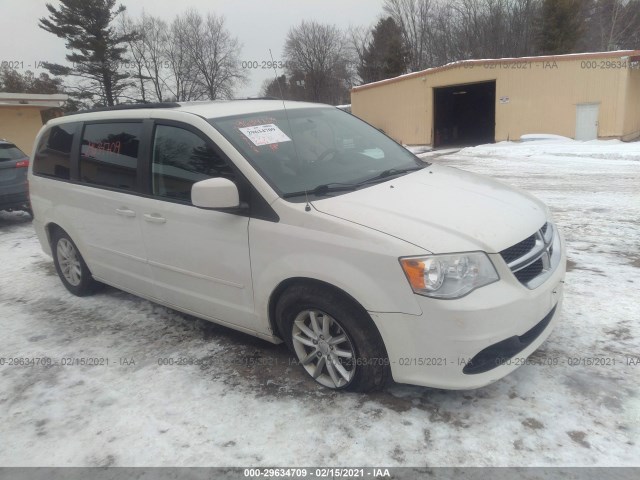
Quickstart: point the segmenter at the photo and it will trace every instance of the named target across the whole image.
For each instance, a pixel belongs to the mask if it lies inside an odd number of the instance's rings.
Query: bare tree
[[[479,1],[475,0],[457,0],[452,6],[456,21],[455,32],[456,46],[457,60],[475,58],[482,58],[481,53],[485,44],[483,37],[484,29],[484,0]],[[497,43],[495,36],[492,44]]]
[[[410,70],[414,71],[464,59],[516,57],[535,55],[543,53],[569,53],[575,51],[597,51],[621,49],[634,49],[640,47],[640,0],[385,0],[383,8],[401,27],[410,53]]]
[[[459,52],[458,43],[456,37],[458,25],[452,4],[448,3],[438,4],[434,10],[430,22],[430,32],[427,36],[428,42],[427,48],[429,52],[427,65],[430,67],[443,65],[466,57]]]
[[[147,102],[146,86],[148,78],[145,74],[146,43],[143,38],[144,34],[141,23],[136,22],[124,12],[120,17],[119,30],[123,36],[127,38],[128,51],[130,63],[125,63],[123,69],[130,72],[130,76],[138,81],[135,89],[139,91],[142,102]]]
[[[541,4],[539,0],[514,0],[509,3],[510,49],[510,56],[518,57],[535,55],[537,53],[535,42],[535,21],[540,13]]]
[[[284,57],[288,65],[288,72],[291,76],[302,75],[304,80],[306,99],[311,101],[337,104],[345,102],[349,97],[349,90],[353,83],[353,71],[350,67],[352,63],[350,60],[348,40],[345,34],[333,25],[321,24],[314,21],[303,21],[298,26],[291,28],[287,36],[284,51]]]
[[[168,96],[167,83],[169,75],[169,62],[166,56],[167,43],[170,41],[168,23],[157,17],[148,15],[143,13],[140,23],[141,40],[144,44],[143,48],[144,54],[144,67],[147,77],[153,88],[153,92],[156,100],[162,102]]]
[[[432,43],[430,36],[430,18],[433,13],[433,5],[431,0],[385,0],[383,8],[385,13],[393,18],[396,23],[402,29],[406,45],[409,51],[408,64],[410,71],[418,71],[433,65],[433,50],[429,48]]]
[[[539,0],[457,0],[452,5],[453,16],[455,20],[453,28],[453,49],[457,60],[476,58],[498,58],[531,55],[535,53],[535,26],[540,4]]]
[[[587,32],[581,43],[581,49],[603,51],[631,48],[639,48],[638,40],[640,35],[640,0],[591,0],[587,9]]]
[[[129,59],[128,66],[132,77],[138,81],[136,87],[137,99],[145,102],[150,100],[163,101],[170,99],[184,101],[198,99],[204,96],[203,89],[185,88],[185,85],[192,85],[196,83],[196,74],[190,63],[186,46],[186,40],[187,36],[184,27],[184,22],[180,17],[176,17],[171,25],[158,17],[144,13],[137,21],[128,17],[123,17],[120,27],[122,31],[130,37],[128,53]],[[197,89],[198,93],[194,94]]]
[[[349,56],[354,64],[354,69],[356,73],[364,67],[364,56],[368,46],[372,39],[372,34],[373,26],[369,27],[359,26],[351,26],[347,31],[348,48],[350,52]],[[358,79],[362,82],[362,77]]]
[[[177,101],[185,101],[201,99],[203,95],[195,74],[195,69],[192,64],[188,44],[188,35],[186,31],[186,23],[183,17],[177,16],[172,22],[167,32],[166,41],[162,49],[162,53],[168,62],[169,73],[168,79],[163,83],[169,92],[171,98]]]
[[[238,40],[234,38],[225,26],[224,18],[209,13],[204,17],[194,10],[190,10],[183,17],[186,36],[184,39],[189,61],[194,71],[197,75],[198,83],[202,86],[207,97],[212,100],[223,98],[232,98],[234,90],[237,86],[246,82],[246,77],[240,68],[239,55],[241,49]]]
[[[188,11],[184,14],[176,16],[170,24],[155,16],[144,14],[136,21],[126,17],[120,23],[120,30],[129,36],[127,66],[131,76],[138,81],[132,98],[145,102],[150,100],[163,101],[171,100],[184,101],[207,99],[231,98],[236,87],[247,80],[239,68],[238,58],[240,51],[240,45],[224,26],[224,18],[213,15],[202,16],[195,11]]]

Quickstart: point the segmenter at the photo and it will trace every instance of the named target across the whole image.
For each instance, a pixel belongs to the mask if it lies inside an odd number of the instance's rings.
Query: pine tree
[[[372,31],[372,40],[366,48],[363,54],[361,64],[358,68],[358,73],[365,84],[401,75],[407,72],[407,56],[408,52],[404,43],[401,29],[391,17],[379,21]]]
[[[67,61],[73,63],[71,67],[57,64],[45,63],[45,68],[55,75],[79,77],[89,81],[82,93],[86,96],[89,93],[99,98],[101,103],[111,106],[115,104],[119,95],[129,85],[126,81],[129,75],[121,73],[121,67],[127,47],[127,42],[131,40],[133,34],[120,35],[112,25],[115,18],[126,9],[123,5],[115,6],[116,0],[60,0],[60,6],[58,10],[51,4],[45,4],[49,12],[49,18],[40,18],[39,27],[57,36],[66,40],[66,46],[70,53],[66,55]]]
[[[543,0],[541,12],[538,24],[538,48],[542,54],[565,54],[575,52],[578,43],[584,33],[585,23],[585,17],[582,12],[583,4],[582,0]]]
[[[6,66],[0,67],[0,92],[17,93],[42,94],[52,94],[63,93],[62,82],[59,78],[51,78],[47,73],[41,73],[37,78],[29,69],[23,74]]]

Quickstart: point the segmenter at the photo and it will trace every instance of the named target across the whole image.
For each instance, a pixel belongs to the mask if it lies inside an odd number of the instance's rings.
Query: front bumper
[[[397,382],[446,389],[473,389],[492,383],[513,371],[546,340],[557,323],[562,306],[566,256],[562,239],[562,256],[556,269],[543,284],[532,290],[525,287],[515,278],[499,255],[490,255],[501,278],[499,282],[483,287],[462,298],[455,300],[440,300],[417,296],[423,315],[369,312],[380,332],[387,350],[393,378]]]

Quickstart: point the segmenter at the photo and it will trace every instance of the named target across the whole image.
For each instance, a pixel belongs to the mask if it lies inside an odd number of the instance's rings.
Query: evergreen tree
[[[4,65],[0,70],[0,92],[15,93],[40,94],[52,94],[63,93],[62,82],[59,78],[51,78],[47,73],[42,73],[36,77],[29,69],[23,74]]]
[[[290,99],[289,90],[289,85],[287,79],[285,75],[282,75],[276,78],[278,79],[266,80],[263,84],[262,95],[265,97],[270,97],[289,100]]]
[[[46,63],[45,68],[55,75],[79,77],[88,81],[82,93],[98,97],[100,103],[110,106],[116,104],[119,94],[130,85],[126,81],[128,75],[121,73],[121,67],[127,47],[127,42],[131,40],[133,34],[118,34],[111,22],[126,9],[123,5],[116,7],[115,0],[61,0],[59,10],[51,4],[46,5],[50,14],[48,18],[40,18],[39,27],[57,36],[66,40],[66,46],[70,53],[66,55],[67,61],[72,63],[72,67],[56,64]]]
[[[305,75],[299,71],[292,71],[289,77],[282,75],[276,79],[264,81],[262,91],[262,95],[266,97],[270,97],[287,100],[306,101],[308,100],[308,94],[305,88],[306,84],[305,79]]]
[[[369,83],[401,75],[407,72],[407,60],[408,52],[403,39],[402,30],[391,17],[379,21],[372,31],[372,38],[365,50],[362,56],[361,64],[358,68],[358,73],[364,83]]]
[[[565,54],[575,52],[579,41],[583,36],[585,28],[585,16],[582,10],[584,6],[582,0],[543,0],[542,7],[538,24],[538,48],[541,54]]]

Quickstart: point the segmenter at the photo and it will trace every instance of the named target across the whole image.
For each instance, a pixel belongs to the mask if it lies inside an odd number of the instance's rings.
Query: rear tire
[[[52,243],[52,253],[56,270],[62,282],[69,292],[77,296],[86,296],[92,294],[99,288],[100,284],[94,280],[90,271],[76,246],[67,233],[59,229],[53,234]]]
[[[327,288],[315,285],[296,285],[285,291],[280,298],[276,307],[276,317],[280,331],[284,340],[297,357],[301,365],[313,379],[327,388],[360,392],[368,392],[381,389],[387,382],[390,375],[389,360],[381,337],[375,325],[364,309],[346,296]]]

